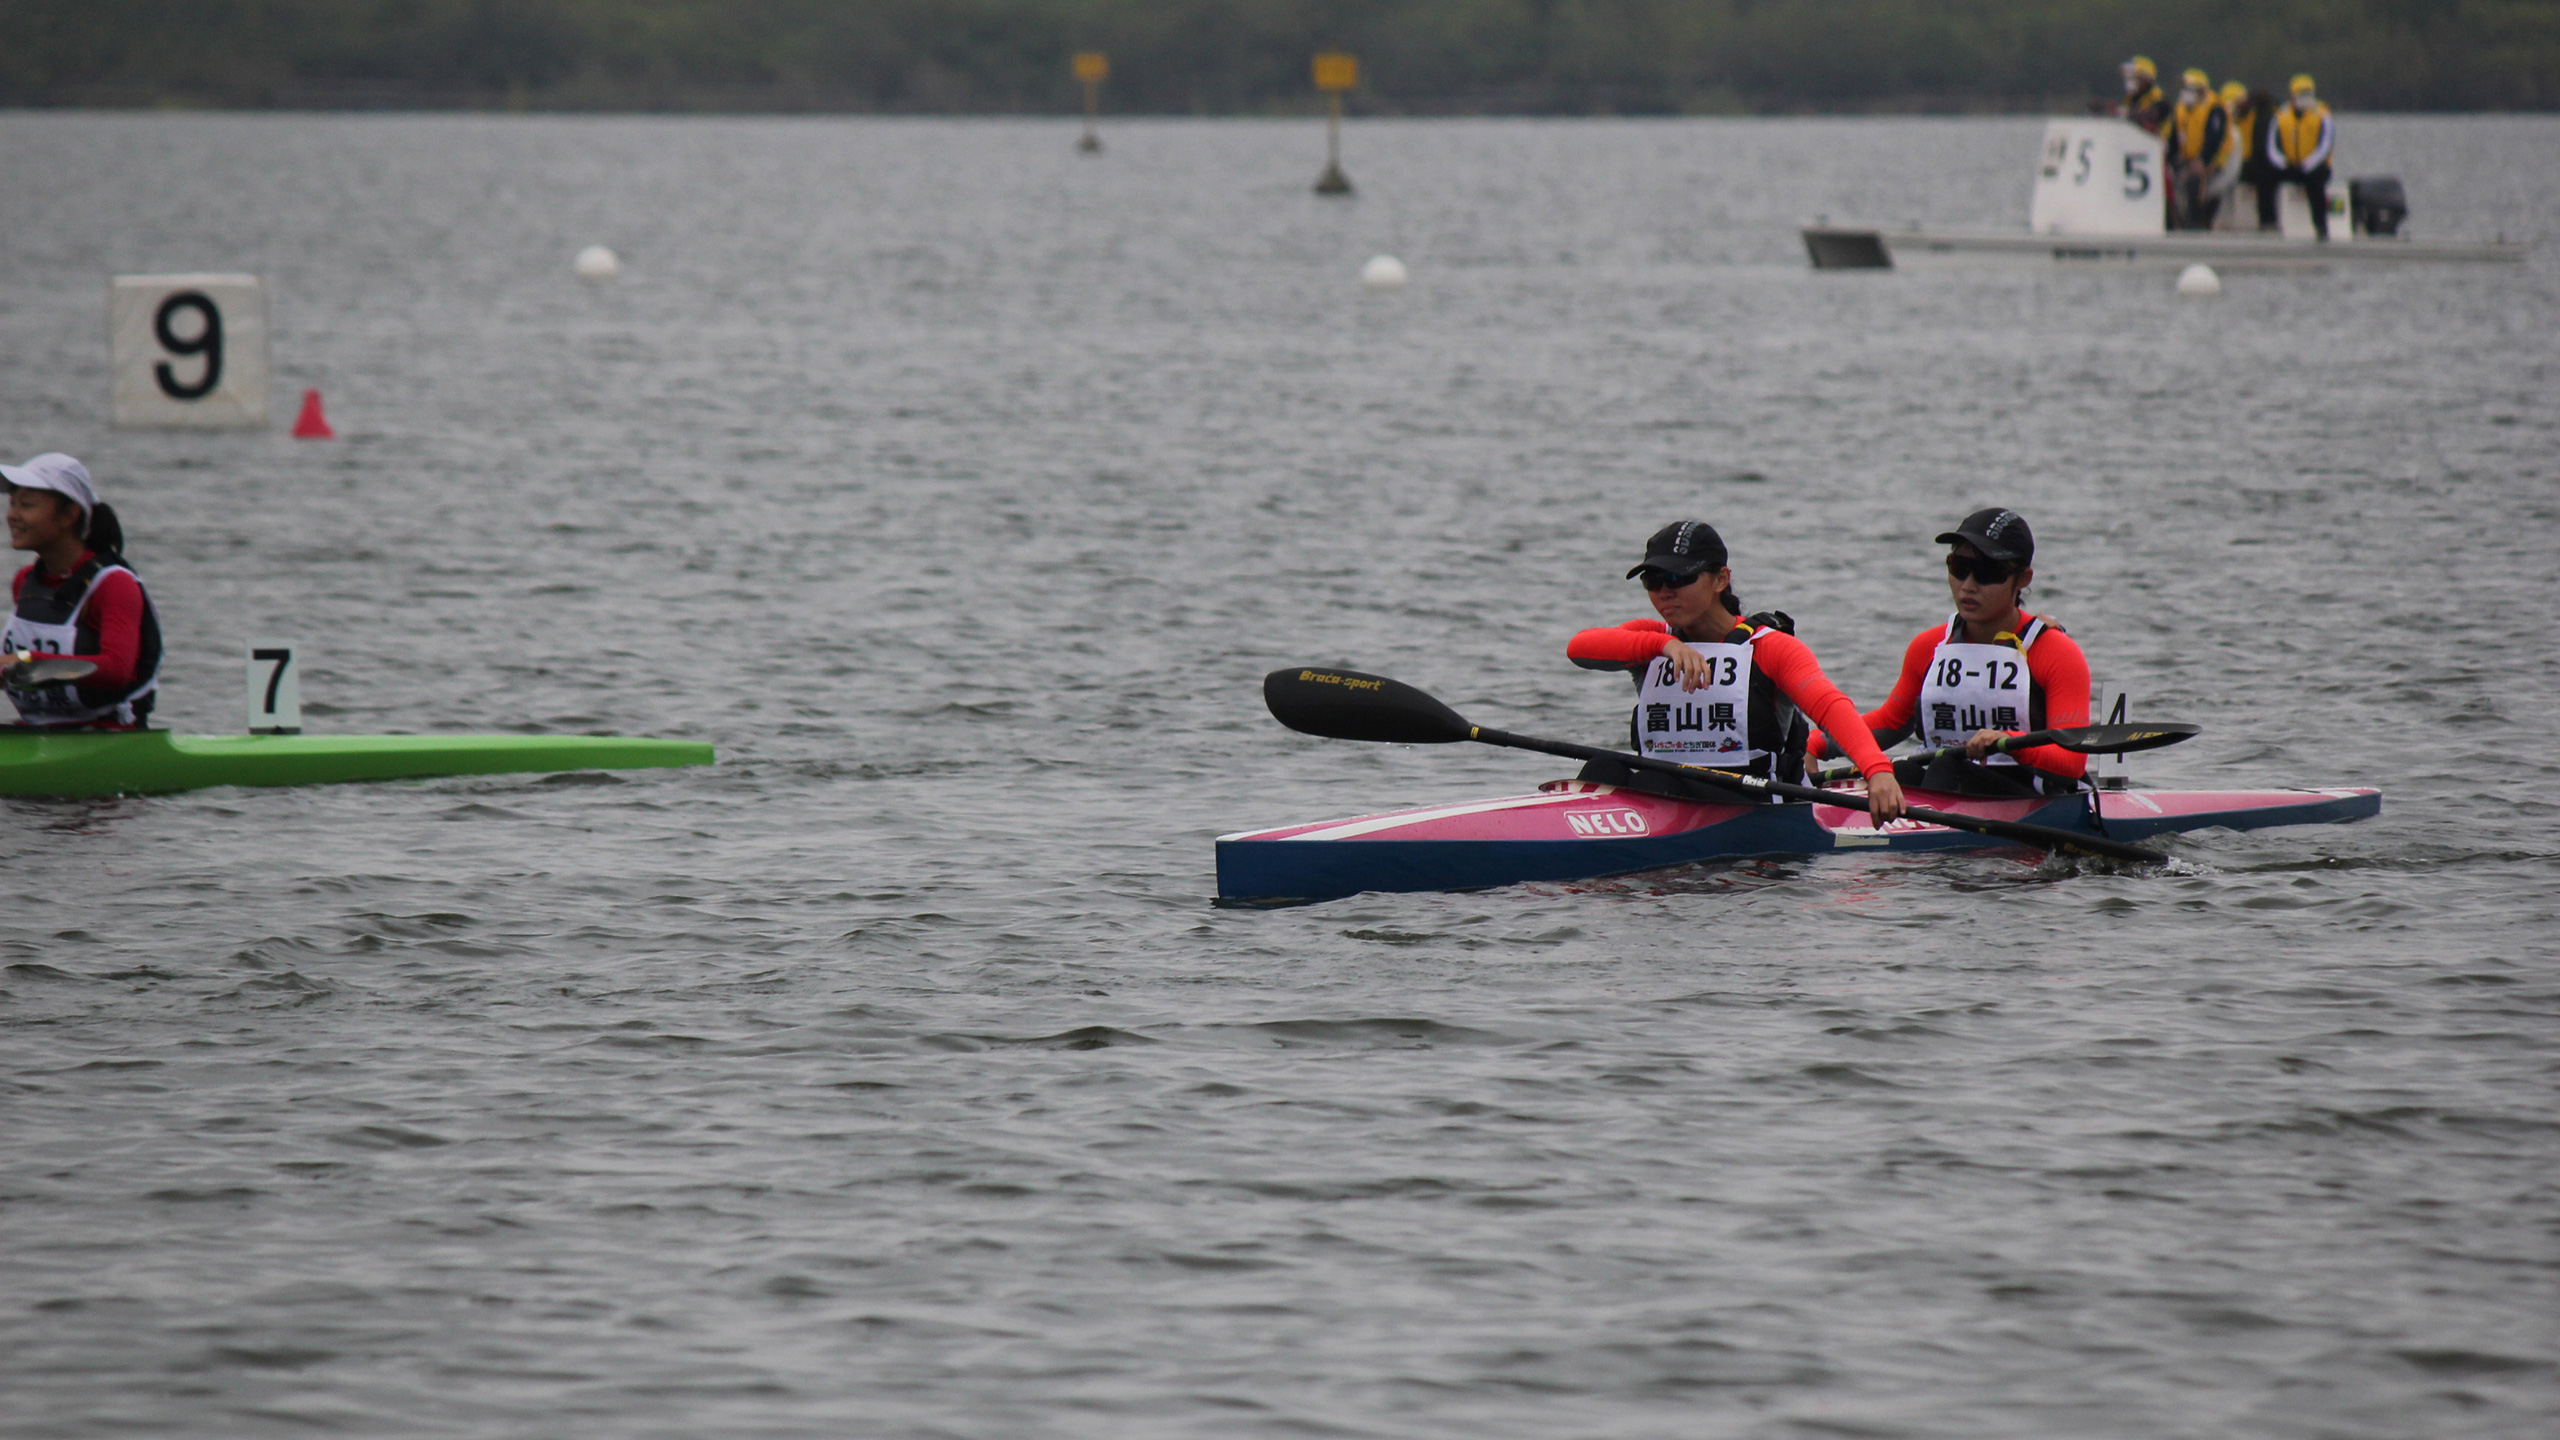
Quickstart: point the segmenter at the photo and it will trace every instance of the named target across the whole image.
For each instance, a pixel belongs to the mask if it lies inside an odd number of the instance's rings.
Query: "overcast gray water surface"
[[[1811,216],[2022,224],[2034,120],[1352,124],[1349,203],[1309,195],[1322,137],[1310,123],[1120,123],[1083,159],[1065,123],[0,115],[0,453],[77,452],[121,511],[168,628],[167,724],[238,729],[245,637],[299,636],[311,729],[609,731],[711,739],[717,768],[0,804],[0,1433],[546,1436],[2534,1436],[2560,1413],[2560,771],[2550,739],[2560,688],[2560,121],[2343,117],[2342,170],[2406,177],[2420,235],[2531,238],[2530,264],[2230,276],[2218,302],[2178,301],[2164,272],[2009,264],[1932,273],[1814,274],[1792,228]],[[1563,661],[1571,630],[1647,613],[1623,572],[1656,524],[1698,515],[1724,530],[1744,599],[1789,610],[1836,680],[1867,705],[1946,597],[1929,537],[1979,503],[2018,505],[2040,535],[2038,595],[2140,714],[2207,728],[2136,767],[2154,785],[2376,784],[2386,810],[2366,824],[2186,838],[2166,871],[2091,873],[2017,852],[1736,863],[1619,881],[1245,911],[1212,908],[1216,833],[1530,788],[1563,768],[1514,751],[1362,748],[1284,733],[1261,710],[1258,677],[1291,661],[1353,662],[1428,686],[1488,724],[1600,743],[1622,733],[1625,682]],[[260,272],[274,287],[278,405],[319,386],[341,440],[109,430],[104,287],[111,272]],[[581,287],[569,259],[598,241],[623,255],[618,285]],[[1374,252],[1412,266],[1400,294],[1356,284]]]

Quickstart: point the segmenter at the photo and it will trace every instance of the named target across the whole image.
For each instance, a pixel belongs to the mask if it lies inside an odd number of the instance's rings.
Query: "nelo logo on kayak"
[[[1564,816],[1576,835],[1596,838],[1638,836],[1650,833],[1647,823],[1642,813],[1631,810],[1569,811]]]

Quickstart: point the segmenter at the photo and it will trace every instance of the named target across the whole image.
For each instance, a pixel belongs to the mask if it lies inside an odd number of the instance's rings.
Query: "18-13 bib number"
[[[1738,658],[1730,656],[1719,657],[1706,656],[1707,675],[1703,683],[1707,686],[1732,686],[1739,677]],[[1654,684],[1667,687],[1679,684],[1679,668],[1673,660],[1666,657],[1661,660]]]

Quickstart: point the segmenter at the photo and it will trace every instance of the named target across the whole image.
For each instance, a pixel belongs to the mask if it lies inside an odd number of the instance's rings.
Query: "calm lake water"
[[[1311,196],[1323,139],[1311,123],[1122,122],[1079,158],[1071,122],[252,117],[0,113],[0,453],[79,453],[122,514],[170,635],[162,720],[183,731],[238,729],[245,638],[298,636],[310,729],[608,731],[711,739],[716,769],[0,804],[0,1432],[518,1436],[2528,1436],[2560,1413],[2560,774],[2547,723],[2560,696],[2560,120],[2342,118],[2341,172],[2404,176],[2418,235],[2532,239],[2528,265],[2231,275],[2218,302],[2178,301],[2164,272],[2039,266],[1817,275],[1792,228],[1812,216],[2022,225],[2036,120],[1352,123],[1348,203]],[[1712,519],[1753,607],[1779,606],[1862,704],[1946,602],[1931,535],[1986,502],[2034,520],[2042,601],[2140,715],[2207,727],[2134,768],[2152,785],[2374,784],[2386,810],[2363,825],[2189,837],[2164,871],[2107,874],[2014,852],[1745,862],[1612,882],[1238,912],[1211,906],[1216,833],[1531,788],[1563,767],[1511,751],[1353,747],[1284,733],[1259,704],[1267,668],[1344,661],[1421,683],[1489,724],[1603,744],[1623,733],[1625,683],[1563,660],[1572,630],[1648,613],[1623,571],[1664,520]],[[204,270],[269,277],[279,404],[320,387],[341,440],[110,430],[107,276]],[[582,287],[569,259],[592,242],[621,252],[621,282]],[[1389,251],[1412,266],[1407,290],[1363,292],[1359,265]]]

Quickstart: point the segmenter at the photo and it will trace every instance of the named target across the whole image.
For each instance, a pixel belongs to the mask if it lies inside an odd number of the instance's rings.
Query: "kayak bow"
[[[708,743],[665,739],[552,735],[262,735],[180,736],[164,730],[111,731],[20,729],[0,731],[0,794],[24,796],[83,796],[163,793],[219,786],[277,786],[478,774],[677,767],[712,764],[714,748]]]

